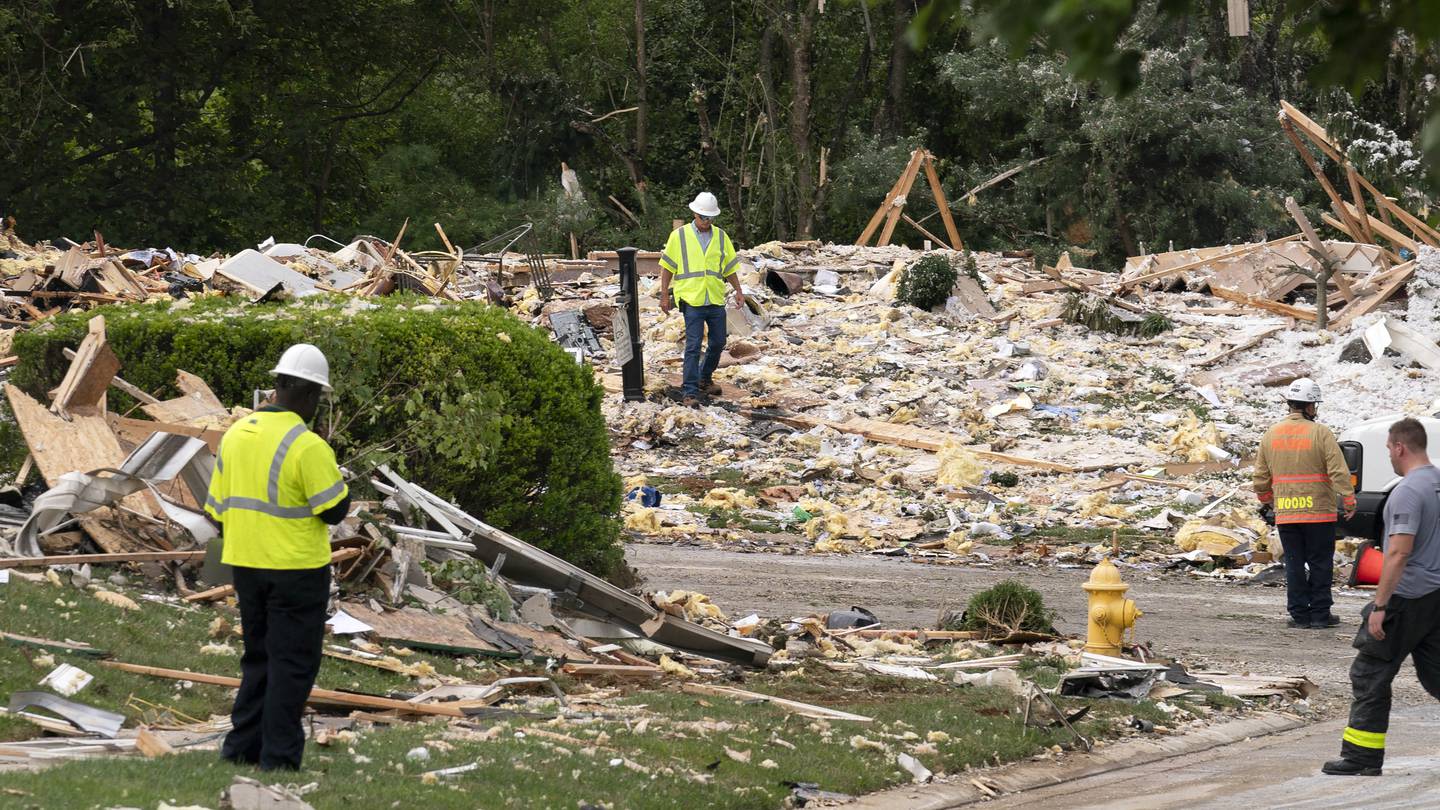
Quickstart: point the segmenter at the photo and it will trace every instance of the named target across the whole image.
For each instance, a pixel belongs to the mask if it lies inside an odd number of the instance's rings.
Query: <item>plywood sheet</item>
[[[356,603],[344,603],[341,607],[346,613],[372,627],[377,637],[415,647],[451,651],[465,651],[488,652],[497,651],[496,647],[484,641],[470,631],[467,619],[459,615],[434,614],[411,608],[385,613],[377,613],[364,605]]]

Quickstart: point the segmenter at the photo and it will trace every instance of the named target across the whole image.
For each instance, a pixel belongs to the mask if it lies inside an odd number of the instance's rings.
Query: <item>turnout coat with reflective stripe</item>
[[[737,271],[739,259],[732,241],[724,231],[717,226],[711,225],[712,234],[707,251],[701,249],[698,232],[693,221],[671,232],[661,257],[661,265],[673,275],[671,288],[677,304],[683,302],[693,306],[710,305],[724,305],[726,296],[726,280]]]
[[[1327,427],[1310,421],[1298,414],[1293,413],[1264,433],[1254,465],[1253,488],[1260,502],[1274,504],[1276,524],[1336,522],[1337,497],[1346,510],[1354,508],[1355,499],[1349,471],[1334,435]]]
[[[317,516],[342,501],[348,492],[329,444],[307,428],[299,415],[291,411],[268,410],[252,413],[228,429],[222,440],[205,507],[208,514],[222,522],[224,542],[222,562],[236,566],[282,570],[318,568],[330,563],[329,527]]]

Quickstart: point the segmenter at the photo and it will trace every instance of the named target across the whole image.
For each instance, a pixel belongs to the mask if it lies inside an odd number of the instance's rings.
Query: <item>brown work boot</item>
[[[711,380],[702,380],[700,383],[700,391],[708,396],[717,397],[722,394],[722,389],[720,385]]]

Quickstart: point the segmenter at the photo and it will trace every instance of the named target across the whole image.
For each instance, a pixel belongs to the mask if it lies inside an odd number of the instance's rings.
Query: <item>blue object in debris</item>
[[[638,497],[643,507],[651,508],[657,507],[661,504],[662,493],[656,488],[649,486],[640,486],[632,489],[626,496],[627,500],[634,500]]]
[[[1401,247],[1399,251],[1399,255],[1402,261],[1409,261],[1415,257],[1415,253],[1408,248]]]
[[[1080,415],[1080,411],[1078,408],[1066,406],[1058,406],[1047,404],[1038,404],[1034,406],[1033,410],[1054,415],[1066,417],[1073,421],[1079,419]]]

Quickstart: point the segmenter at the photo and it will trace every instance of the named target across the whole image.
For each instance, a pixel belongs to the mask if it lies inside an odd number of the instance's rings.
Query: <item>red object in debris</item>
[[[1383,553],[1375,547],[1367,545],[1363,548],[1356,567],[1356,585],[1378,585],[1383,565]]]

